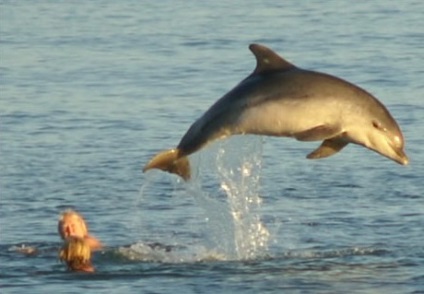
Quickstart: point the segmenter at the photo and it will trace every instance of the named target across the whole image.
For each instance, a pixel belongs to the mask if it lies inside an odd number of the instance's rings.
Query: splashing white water
[[[252,259],[264,256],[267,252],[270,235],[260,218],[261,199],[259,195],[260,176],[262,160],[262,137],[245,135],[234,136],[227,140],[218,141],[207,148],[201,150],[190,157],[190,164],[192,168],[192,180],[186,183],[176,176],[157,171],[151,173],[141,188],[140,196],[136,205],[140,211],[145,211],[138,215],[137,232],[142,241],[151,240],[160,242],[166,235],[166,242],[185,245],[195,240],[181,240],[177,236],[187,236],[193,233],[197,236],[203,236],[203,244],[199,248],[203,248],[214,256],[229,260]],[[176,226],[175,222],[189,224],[191,220],[198,222],[185,227]],[[150,218],[142,221],[143,217],[151,217],[151,211],[155,211],[153,223]],[[158,185],[166,188],[170,195],[163,195],[164,189],[157,189]],[[196,232],[200,225],[203,235]],[[193,249],[197,252],[192,252],[195,256],[199,255],[198,249]],[[202,258],[210,255],[200,252]],[[188,192],[193,198],[184,197]],[[168,214],[172,206],[172,217]],[[205,219],[207,228],[206,233],[204,229]],[[196,205],[190,205],[194,198]]]
[[[234,136],[230,140],[220,141],[204,152],[200,152],[192,161],[192,166],[197,168],[199,174],[188,186],[188,190],[195,198],[198,204],[204,209],[208,222],[209,228],[208,233],[209,237],[219,251],[226,255],[228,259],[252,259],[264,254],[268,248],[269,232],[261,222],[259,209],[261,204],[261,199],[259,195],[259,184],[262,159],[262,138],[258,136]],[[205,179],[203,183],[204,189],[200,187],[202,179]],[[209,193],[205,192],[206,188]]]

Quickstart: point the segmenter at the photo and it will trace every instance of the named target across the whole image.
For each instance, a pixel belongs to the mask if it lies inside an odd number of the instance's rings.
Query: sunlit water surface
[[[340,1],[329,4],[306,1],[168,1],[144,2],[127,0],[114,2],[96,1],[0,1],[0,8],[0,293],[74,293],[81,291],[106,293],[424,293],[424,139],[423,64],[424,41],[423,3],[415,0],[393,2],[383,1],[362,2]],[[300,67],[327,72],[356,83],[373,93],[387,106],[402,128],[411,162],[406,168],[356,145],[328,159],[309,161],[304,158],[318,144],[299,142],[285,138],[239,136],[213,144],[190,157],[194,174],[192,182],[184,183],[175,176],[156,171],[142,174],[140,169],[156,152],[175,146],[190,124],[214,102],[253,70],[255,62],[247,47],[252,42],[264,43]],[[96,274],[69,273],[57,259],[57,251],[61,243],[56,231],[58,213],[67,208],[74,208],[85,216],[92,232],[108,246],[94,255]],[[19,253],[25,247],[37,248],[37,253],[30,255]]]

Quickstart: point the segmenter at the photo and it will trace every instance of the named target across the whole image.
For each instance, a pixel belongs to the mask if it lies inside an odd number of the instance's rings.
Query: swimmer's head
[[[68,237],[65,241],[59,253],[59,259],[63,262],[65,262],[69,270],[75,271],[86,272],[94,272],[94,268],[91,263],[91,249],[87,242],[83,238],[75,237]]]
[[[65,239],[72,236],[82,238],[88,235],[88,229],[85,221],[81,215],[76,212],[72,210],[67,210],[61,214],[59,219],[58,226],[58,231],[62,239]]]

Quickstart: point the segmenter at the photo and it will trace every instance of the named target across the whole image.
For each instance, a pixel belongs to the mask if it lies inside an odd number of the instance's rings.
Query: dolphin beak
[[[396,152],[397,154],[397,158],[392,158],[393,160],[402,165],[407,165],[409,162],[409,160],[407,156],[403,150],[398,150],[400,151]]]
[[[408,157],[403,149],[404,149],[403,140],[397,139],[400,137],[395,137],[395,140],[388,140],[385,138],[375,136],[368,146],[368,144],[364,144],[362,145],[402,165],[408,165],[409,161]]]
[[[388,145],[389,148],[380,149],[376,148],[370,148],[384,156],[402,165],[406,165],[410,162],[409,161],[408,157],[404,151],[403,148],[395,147],[392,146],[392,145]]]

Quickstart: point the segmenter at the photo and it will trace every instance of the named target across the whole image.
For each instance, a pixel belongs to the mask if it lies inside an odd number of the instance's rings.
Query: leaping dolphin
[[[185,180],[190,179],[190,166],[187,156],[197,151],[210,142],[237,134],[252,134],[274,136],[293,137],[300,141],[323,141],[321,145],[306,157],[311,159],[328,157],[338,152],[349,143],[361,145],[403,165],[408,164],[408,158],[404,151],[404,141],[402,133],[397,123],[383,104],[365,90],[340,78],[323,73],[302,69],[285,60],[267,47],[257,44],[251,44],[249,48],[255,56],[257,63],[255,70],[234,88],[217,101],[198,119],[194,122],[185,134],[176,148],[161,152],[152,158],[142,171],[155,168],[180,175]]]

